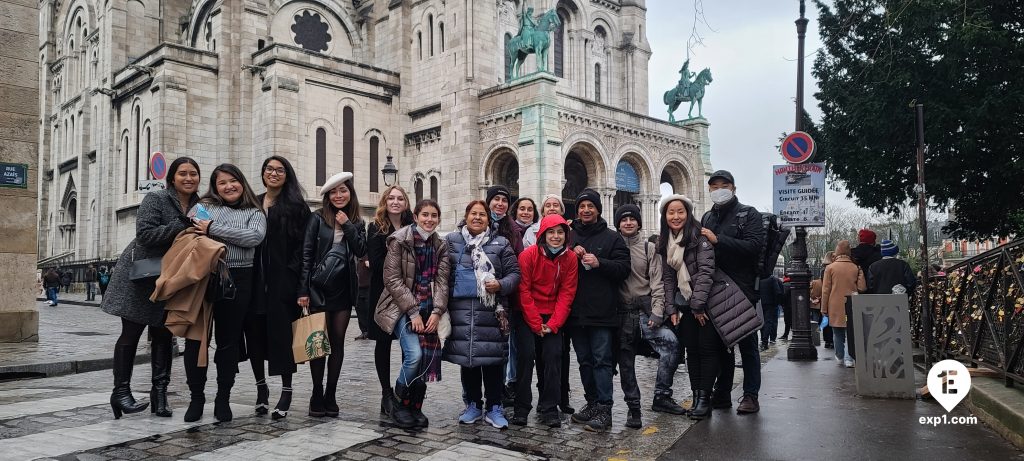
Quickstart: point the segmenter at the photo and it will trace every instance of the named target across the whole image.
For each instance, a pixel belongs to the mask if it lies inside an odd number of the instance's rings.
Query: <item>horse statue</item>
[[[550,32],[556,30],[561,24],[555,9],[549,10],[538,19],[535,26],[531,16],[532,6],[520,18],[521,27],[519,33],[508,42],[505,49],[506,67],[509,71],[505,81],[509,81],[521,77],[521,67],[529,54],[535,53],[538,71],[547,71],[547,64],[548,50],[551,43]]]
[[[689,82],[689,76],[684,74],[683,78],[676,87],[664,93],[663,100],[668,107],[669,122],[676,122],[673,112],[679,108],[680,102],[689,101],[690,105],[688,113],[688,118],[693,118],[692,111],[695,102],[698,107],[698,117],[702,117],[702,102],[705,92],[705,87],[713,81],[710,69],[706,68],[697,74],[693,82]]]

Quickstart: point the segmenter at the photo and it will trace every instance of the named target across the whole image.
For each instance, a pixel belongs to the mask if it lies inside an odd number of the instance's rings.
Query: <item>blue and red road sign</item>
[[[805,163],[811,159],[817,146],[811,136],[804,132],[800,131],[796,131],[786,136],[781,145],[780,150],[782,156],[787,162],[796,164]]]
[[[150,159],[150,169],[153,179],[159,180],[163,180],[167,173],[167,164],[164,155],[160,152],[153,152],[153,153]]]

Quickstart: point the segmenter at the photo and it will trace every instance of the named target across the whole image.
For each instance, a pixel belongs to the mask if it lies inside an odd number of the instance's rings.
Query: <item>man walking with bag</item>
[[[730,277],[754,306],[757,302],[758,260],[766,237],[761,215],[755,208],[740,203],[735,195],[735,182],[732,174],[724,169],[713,173],[708,181],[710,196],[715,206],[702,217],[702,234],[714,245],[716,267]],[[738,342],[743,371],[743,396],[737,409],[738,414],[755,413],[759,411],[758,394],[760,387],[760,358],[756,333],[745,337]],[[723,364],[712,398],[712,407],[718,409],[732,407],[731,390],[735,369],[733,365],[734,357],[730,352],[731,362]]]

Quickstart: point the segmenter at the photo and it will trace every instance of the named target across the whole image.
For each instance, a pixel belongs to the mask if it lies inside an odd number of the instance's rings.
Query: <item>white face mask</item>
[[[710,192],[710,197],[713,202],[718,205],[722,205],[729,202],[734,196],[733,192],[729,189],[725,188],[720,188],[722,189],[717,189]]]

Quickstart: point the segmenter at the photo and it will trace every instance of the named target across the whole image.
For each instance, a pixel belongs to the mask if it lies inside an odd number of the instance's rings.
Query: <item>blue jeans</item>
[[[574,327],[572,333],[572,344],[576,352],[579,369],[587,403],[596,403],[609,406],[613,404],[613,336],[618,330],[614,327]]]
[[[658,396],[672,396],[672,389],[674,377],[679,364],[679,348],[678,339],[671,329],[664,324],[659,327],[653,329],[648,326],[649,316],[640,312],[640,329],[642,337],[659,355],[654,394]]]
[[[838,361],[853,360],[847,348],[846,338],[847,332],[845,327],[833,327],[832,328],[833,341],[835,356]]]
[[[52,302],[52,305],[56,306],[58,303],[58,295],[60,288],[58,287],[51,287],[46,289],[47,295],[47,299]]]
[[[394,334],[398,340],[402,353],[402,366],[396,384],[408,387],[411,384],[419,379],[419,367],[423,354],[420,344],[419,335],[411,329],[411,322],[407,315],[401,314],[394,329]]]
[[[516,383],[517,379],[517,362],[518,356],[517,337],[517,331],[513,328],[511,331],[508,339],[509,343],[509,354],[508,361],[505,368],[505,375],[504,384]],[[517,312],[509,315],[522,315]]]

